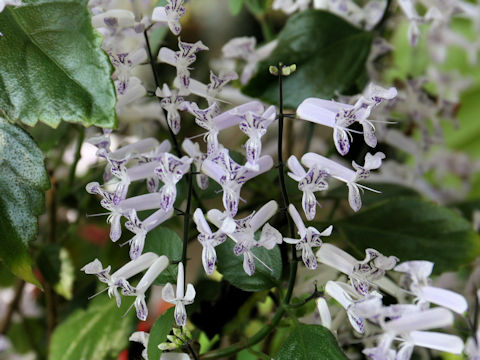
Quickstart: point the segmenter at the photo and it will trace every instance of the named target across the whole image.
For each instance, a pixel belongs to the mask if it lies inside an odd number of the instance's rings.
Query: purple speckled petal
[[[142,296],[137,296],[137,297],[134,303],[138,319],[142,321],[146,321],[148,314],[148,308],[146,304],[144,295],[140,295]]]

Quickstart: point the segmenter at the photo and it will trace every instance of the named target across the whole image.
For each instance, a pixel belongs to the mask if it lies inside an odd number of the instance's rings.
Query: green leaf
[[[31,126],[40,121],[57,128],[61,120],[104,127],[112,127],[116,126],[115,109],[116,98],[113,83],[111,79],[112,67],[107,56],[101,48],[102,38],[93,28],[85,0],[28,0],[18,7],[8,7],[0,14],[3,36],[0,43],[0,107],[10,121],[20,121]]]
[[[124,319],[122,316],[133,301],[123,301],[121,308],[118,309],[114,300],[110,299],[106,296],[93,300],[87,310],[78,310],[71,315],[62,323],[57,327],[51,339],[49,360],[101,360],[116,356],[128,345],[128,338],[132,331],[133,320],[135,319],[135,311],[130,311]]]
[[[181,259],[183,243],[178,234],[172,230],[166,227],[159,226],[148,233],[146,237],[146,241],[144,249],[144,253],[149,252],[153,252],[159,255],[165,255],[172,261],[177,261]],[[177,271],[177,265],[171,264],[157,278],[154,283],[158,285],[165,285],[167,282],[176,283]]]
[[[233,241],[228,240],[216,248],[218,263],[218,271],[223,274],[225,280],[229,282],[236,287],[246,291],[252,291],[254,292],[269,289],[277,285],[280,279],[282,271],[282,263],[280,251],[277,246],[270,250],[260,247],[252,249],[254,255],[267,265],[273,272],[268,269],[257,260],[255,260],[256,270],[252,276],[247,275],[243,269],[243,255],[237,256],[233,253],[234,243]]]
[[[278,37],[278,45],[269,58],[261,62],[258,67],[258,72],[243,89],[244,93],[250,96],[259,98],[273,104],[278,104],[278,79],[270,74],[268,70],[270,65],[276,65],[280,62],[287,65],[296,64],[296,72],[290,76],[283,78],[283,92],[285,96],[284,103],[286,107],[295,108],[306,98],[310,97],[331,98],[338,92],[344,94],[356,91],[355,86],[357,79],[363,76],[365,72],[365,63],[369,53],[373,34],[358,29],[335,15],[319,10],[310,10],[301,12],[291,16]]]
[[[280,349],[276,360],[288,360],[292,359],[301,360],[346,360],[347,358],[339,346],[336,340],[329,330],[322,326],[318,325],[307,325],[301,324],[296,326]]]
[[[29,135],[19,127],[12,124],[0,117],[0,212],[3,216],[0,216],[0,257],[11,272],[27,281],[40,286],[31,269],[31,260],[28,250],[28,243],[37,237],[38,229],[37,216],[44,212],[44,193],[50,186],[49,179],[45,169],[43,155]]]
[[[73,296],[73,285],[75,278],[75,268],[73,264],[72,259],[68,251],[64,248],[61,248],[59,255],[60,263],[60,267],[59,274],[60,272],[60,277],[58,281],[54,286],[54,290],[68,300],[71,300]]]
[[[229,0],[229,9],[231,14],[235,16],[239,14],[241,12],[243,4],[243,0]]]
[[[390,199],[365,209],[359,213],[341,220],[334,225],[348,241],[351,246],[363,254],[363,250],[367,248],[374,248],[387,255],[397,256],[401,261],[414,260],[429,260],[435,263],[434,271],[438,273],[457,270],[460,266],[472,262],[480,253],[480,240],[478,235],[473,229],[470,223],[452,210],[434,204],[417,198],[407,197],[403,198]]]
[[[157,346],[166,341],[169,334],[174,324],[174,308],[170,308],[157,319],[150,332],[148,344],[148,359],[160,359],[162,352]]]

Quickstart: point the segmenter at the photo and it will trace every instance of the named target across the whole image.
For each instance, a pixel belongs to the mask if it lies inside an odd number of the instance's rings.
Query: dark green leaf
[[[28,250],[28,242],[36,238],[38,230],[37,216],[44,212],[44,193],[50,186],[49,179],[45,169],[43,155],[29,135],[20,128],[0,118],[0,212],[3,216],[0,216],[0,257],[11,271],[16,275],[28,281],[39,285],[31,270],[31,260]]]
[[[8,7],[0,14],[3,36],[0,43],[0,107],[10,121],[20,121],[31,126],[35,125],[39,120],[53,127],[57,127],[61,120],[105,127],[115,127],[115,92],[111,77],[112,69],[107,56],[101,48],[102,37],[93,29],[85,0],[31,0],[18,7]]]
[[[166,341],[169,334],[174,324],[174,308],[170,308],[163,314],[157,319],[150,332],[149,340],[148,345],[148,359],[160,359],[162,351],[157,346]]]
[[[296,326],[280,349],[276,360],[288,360],[292,359],[301,360],[346,360],[347,358],[339,346],[336,340],[329,330],[322,326],[318,325],[307,325],[301,324]]]
[[[278,104],[278,79],[269,73],[268,68],[281,62],[287,65],[296,64],[297,68],[296,72],[283,79],[284,99],[284,106],[296,109],[300,102],[309,97],[332,98],[336,92],[344,94],[356,91],[355,86],[356,80],[365,73],[365,63],[369,53],[373,34],[360,30],[339,17],[327,12],[315,10],[301,12],[291,16],[278,37],[278,45],[269,58],[261,62],[258,67],[258,72],[243,89],[246,94],[254,97],[258,97],[267,102],[274,104]]]
[[[50,349],[49,360],[102,360],[111,357],[117,357],[121,350],[127,347],[128,342],[128,338],[132,331],[133,320],[135,319],[135,312],[131,310],[126,317],[122,318],[122,316],[134,300],[125,298],[120,309],[117,308],[115,301],[107,296],[101,296],[92,301],[87,310],[78,310],[72,314],[62,323],[58,326],[53,334],[50,345]]]
[[[144,252],[153,252],[159,255],[165,255],[172,261],[177,261],[181,259],[182,253],[182,247],[183,243],[178,234],[172,230],[166,227],[160,226],[150,231],[147,235]],[[168,283],[166,282],[176,283],[177,271],[177,265],[170,264],[167,268],[155,281],[154,284],[161,285]]]
[[[41,272],[45,280],[52,286],[56,284],[60,279],[60,270],[61,266],[60,253],[60,247],[56,244],[49,244],[41,249],[36,261]]]
[[[429,260],[435,263],[435,273],[457,270],[459,266],[469,263],[480,254],[480,240],[478,235],[473,229],[470,223],[456,213],[451,210],[417,198],[407,197],[403,198],[390,199],[365,209],[359,213],[341,220],[333,225],[348,241],[350,245],[360,253],[366,248],[374,248],[387,255],[397,256],[401,261],[414,260]]]
[[[458,209],[463,216],[470,221],[473,221],[473,216],[475,211],[479,211],[480,209],[480,199],[475,199],[473,200],[469,200],[452,204],[451,207]]]
[[[369,191],[365,191],[362,195],[362,203],[364,207],[367,206],[372,205],[378,202],[391,198],[403,197],[407,196],[420,197],[420,194],[413,189],[408,187],[395,184],[385,183],[369,183],[365,185],[381,192],[381,194]],[[331,197],[341,199],[348,199],[348,189],[346,185],[341,185],[328,191],[328,196]]]
[[[280,251],[277,246],[271,250],[260,247],[251,250],[255,255],[258,258],[274,271],[272,272],[257,260],[255,260],[256,270],[252,276],[247,275],[243,269],[243,255],[237,256],[233,253],[234,241],[228,240],[216,247],[218,262],[218,271],[223,274],[225,280],[229,282],[236,287],[246,291],[259,291],[269,289],[277,285],[282,273],[282,263]]]

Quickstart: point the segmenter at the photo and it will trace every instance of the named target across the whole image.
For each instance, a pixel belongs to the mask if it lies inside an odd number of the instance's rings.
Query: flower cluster
[[[117,242],[122,236],[122,218],[126,220],[125,227],[135,235],[123,244],[129,244],[131,261],[113,273],[97,259],[83,267],[84,273],[96,275],[120,306],[123,296],[135,296],[134,305],[139,320],[146,320],[148,315],[146,293],[158,277],[168,266],[177,265],[176,289],[170,282],[164,285],[161,298],[175,306],[174,316],[177,327],[168,342],[160,345],[162,350],[179,350],[189,343],[186,306],[194,302],[196,293],[193,284],[186,284],[187,246],[190,216],[198,229],[197,238],[202,247],[201,259],[206,275],[212,275],[222,260],[218,258],[216,247],[229,242],[233,247],[233,256],[243,257],[241,272],[254,277],[259,266],[274,272],[257,248],[269,251],[281,246],[286,251],[291,244],[293,262],[299,250],[304,266],[311,271],[328,266],[343,274],[338,279],[325,282],[325,292],[345,310],[349,321],[356,333],[375,336],[374,343],[366,336],[364,354],[373,359],[409,359],[415,345],[459,354],[463,348],[463,341],[456,336],[424,331],[452,325],[454,312],[462,315],[468,307],[462,295],[429,285],[433,263],[422,261],[398,263],[398,257],[384,255],[373,249],[367,249],[365,259],[359,261],[340,248],[322,241],[335,231],[329,223],[322,231],[305,223],[295,205],[283,194],[283,208],[274,199],[242,210],[242,190],[250,180],[268,173],[274,166],[274,159],[263,144],[267,133],[283,119],[283,110],[252,100],[233,105],[226,110],[220,99],[224,98],[230,82],[239,79],[244,85],[253,74],[257,64],[275,48],[276,41],[256,49],[256,41],[250,37],[230,40],[223,48],[224,58],[240,60],[234,68],[244,65],[240,76],[227,67],[218,73],[210,72],[208,85],[196,80],[192,68],[199,52],[209,50],[203,42],[186,43],[180,37],[185,8],[182,0],[168,0],[167,5],[144,11],[150,15],[139,20],[132,11],[110,8],[106,1],[90,1],[94,25],[105,36],[104,45],[115,68],[114,77],[118,98],[117,111],[121,114],[146,101],[148,82],[136,77],[135,67],[149,59],[156,85],[155,91],[148,91],[157,102],[158,119],[162,119],[172,139],[161,142],[151,137],[112,150],[109,131],[90,140],[97,148],[97,156],[105,161],[104,183],[93,182],[87,185],[87,192],[101,196],[100,205],[107,210],[111,241]],[[309,121],[332,129],[333,142],[339,156],[349,155],[354,134],[361,134],[367,147],[376,148],[379,140],[397,146],[402,139],[386,126],[393,111],[412,101],[423,102],[419,94],[426,90],[413,80],[403,89],[387,88],[371,82],[360,95],[352,97],[339,96],[338,101],[315,98],[305,99],[296,110],[296,120]],[[383,152],[366,153],[362,165],[352,160],[352,168],[342,161],[307,151],[301,156],[292,155],[287,159],[288,175],[297,184],[305,219],[310,222],[316,218],[319,192],[326,191],[333,180],[346,183],[350,208],[358,212],[362,206],[361,194],[364,190],[377,191],[360,183],[372,176],[371,172],[380,169],[386,156]],[[185,216],[182,259],[143,251],[149,232],[173,218],[175,210]],[[352,1],[325,1],[318,5],[348,18],[357,14],[355,22],[371,29],[379,20],[385,9],[375,1],[368,2],[362,10]],[[152,56],[148,36],[152,27],[166,26],[178,39],[178,49],[161,48],[156,58]],[[221,188],[222,200],[207,210],[197,198],[197,208],[190,213],[194,176],[200,191],[216,186]],[[243,136],[244,160],[239,161],[222,141],[221,133],[227,130]],[[195,142],[196,134],[179,142],[177,136],[182,133],[182,120],[199,126],[203,141]],[[439,101],[434,105],[424,102],[425,110],[434,123],[452,104]],[[308,7],[309,1],[274,1],[274,7],[290,13]],[[298,234],[296,238],[292,227],[290,237],[284,237],[275,215],[283,213],[292,219]],[[332,317],[324,297],[317,301],[322,324],[334,331]],[[156,64],[174,69],[175,75],[171,84],[161,83],[156,70]],[[185,201],[179,194],[179,184],[183,181],[189,185],[185,211],[179,210]],[[406,286],[400,288],[386,276],[387,272],[394,277],[406,273]],[[133,182],[144,182],[146,194],[132,195]],[[277,154],[280,182],[285,193],[282,154]],[[394,305],[383,304],[381,289],[398,300]],[[148,333],[132,334],[131,340],[148,344]],[[423,117],[411,112],[412,119],[427,132]],[[289,75],[296,67],[288,67],[288,71],[280,71],[278,76]],[[132,285],[134,276],[144,272],[136,286]],[[413,35],[418,19],[412,15],[412,30]],[[410,2],[401,1],[402,10],[408,9]],[[180,359],[185,354],[176,353]]]

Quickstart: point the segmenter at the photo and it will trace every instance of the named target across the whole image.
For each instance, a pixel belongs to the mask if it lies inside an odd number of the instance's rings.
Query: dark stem
[[[389,11],[392,3],[392,0],[387,0],[387,2],[384,13],[383,13],[382,17],[379,21],[375,26],[373,30],[378,31],[380,32],[383,28],[389,15]]]
[[[296,259],[296,254],[295,245],[291,245],[292,254],[292,258],[290,262],[290,267],[288,285],[287,291],[283,300],[276,312],[270,323],[261,328],[260,330],[246,341],[240,342],[224,348],[208,352],[200,356],[200,359],[206,359],[225,358],[242,350],[250,347],[262,341],[270,332],[274,330],[282,318],[286,310],[290,303],[292,296],[296,278],[298,263]],[[279,122],[278,142],[279,176],[282,193],[283,204],[286,209],[289,203],[288,195],[285,184],[283,157],[282,153],[283,149],[283,118],[284,120],[283,108],[282,68],[284,64],[279,64],[279,114],[278,118]],[[287,219],[290,233],[290,237],[295,238],[293,224],[289,215],[287,213]]]
[[[289,205],[289,201],[288,194],[286,189],[285,180],[284,166],[283,155],[283,129],[284,125],[283,102],[283,93],[282,74],[282,70],[283,64],[278,64],[279,70],[278,78],[279,94],[279,104],[278,127],[278,140],[277,144],[278,164],[278,174],[280,183],[283,202],[283,206],[286,210]],[[292,222],[290,217],[287,213],[287,219],[289,230],[289,236],[294,239],[295,234]],[[296,252],[293,245],[293,251],[295,255]]]
[[[24,286],[25,286],[25,280],[18,280],[16,284],[15,283],[14,297],[8,307],[5,316],[2,321],[0,325],[0,335],[5,335],[8,331],[12,321],[13,315],[19,304],[21,300]]]
[[[85,133],[85,129],[82,125],[77,128],[78,132],[78,135],[75,153],[74,160],[70,169],[68,183],[70,188],[73,185],[75,178],[76,169],[79,161],[81,157],[81,148],[83,144]]]
[[[188,341],[186,344],[190,354],[191,354],[194,360],[198,360],[199,359],[196,353]]]
[[[182,262],[184,266],[184,284],[187,282],[185,281],[186,275],[187,251],[188,242],[189,238],[190,222],[190,215],[191,201],[193,189],[193,175],[189,172],[187,175],[188,184],[188,188],[187,201],[186,208],[184,212],[184,222],[183,237],[182,258]],[[190,171],[193,171],[193,165],[190,165]]]
[[[157,88],[155,89],[160,88],[160,83],[157,71],[156,70],[156,62],[152,54],[149,40],[147,32],[145,29],[144,33],[144,37],[146,42],[146,46],[150,64],[153,74],[156,87]],[[178,157],[182,157],[182,152],[179,145],[176,137],[167,121],[167,126],[172,143],[173,141],[175,151]],[[157,97],[157,98],[160,102],[160,98]],[[165,118],[166,120],[166,115]]]
[[[302,301],[298,303],[292,304],[289,305],[290,308],[299,308],[303,306],[309,302],[309,301],[314,300],[320,297],[322,297],[324,296],[324,292],[317,289],[316,285],[315,284],[315,289],[313,293],[308,297]]]

